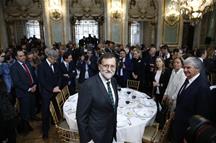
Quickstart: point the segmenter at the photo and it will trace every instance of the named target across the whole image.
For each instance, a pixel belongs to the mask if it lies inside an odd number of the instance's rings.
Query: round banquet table
[[[154,122],[157,110],[156,104],[154,100],[153,99],[149,99],[149,96],[144,93],[132,89],[126,88],[120,88],[122,89],[118,92],[119,98],[119,102],[117,112],[117,141],[118,143],[123,142],[142,143],[142,139],[145,128],[147,126],[153,123]],[[76,108],[77,104],[78,94],[76,93],[68,98],[64,104],[63,106],[63,110],[64,116],[69,126],[70,130],[77,131],[78,131],[78,129],[76,119]]]

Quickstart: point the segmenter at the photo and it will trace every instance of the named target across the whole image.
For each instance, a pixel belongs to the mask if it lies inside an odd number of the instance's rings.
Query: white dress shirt
[[[101,73],[99,73],[99,75],[108,93],[107,81],[108,82],[112,83],[111,82],[111,80],[107,80],[103,77]],[[112,84],[110,84],[111,89],[114,103],[115,104],[116,99],[115,98],[115,94]]]

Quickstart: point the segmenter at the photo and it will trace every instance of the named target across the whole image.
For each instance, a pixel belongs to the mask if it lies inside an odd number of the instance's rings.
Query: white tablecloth
[[[157,110],[156,104],[152,99],[148,99],[148,96],[144,93],[139,92],[128,88],[122,88],[119,92],[119,104],[117,112],[117,142],[126,142],[141,143],[142,141],[142,137],[146,126],[152,124],[155,118]],[[78,94],[76,94],[69,97],[64,104],[63,109],[64,116],[71,130],[76,131],[78,131],[76,120],[76,108],[77,104]]]

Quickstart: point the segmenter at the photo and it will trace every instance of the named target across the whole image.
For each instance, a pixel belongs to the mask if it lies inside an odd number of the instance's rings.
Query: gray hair
[[[53,57],[57,59],[59,55],[57,51],[54,49],[50,48],[46,48],[45,51],[45,55],[48,57]]]
[[[188,58],[184,60],[184,65],[188,65],[192,66],[197,69],[199,70],[199,73],[203,67],[202,63],[200,59],[196,57],[188,57]]]

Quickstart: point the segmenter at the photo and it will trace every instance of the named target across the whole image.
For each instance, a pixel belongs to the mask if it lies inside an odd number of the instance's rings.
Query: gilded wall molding
[[[70,11],[70,15],[75,18],[80,19],[89,19],[101,17],[104,15],[104,4],[102,0],[72,0],[71,2]]]
[[[36,19],[41,19],[42,13],[42,8],[41,1],[39,0],[4,0],[3,4],[3,8],[5,20],[9,21],[12,20],[19,20]]]
[[[141,21],[149,21],[157,19],[158,11],[158,1],[156,0],[129,0],[129,6],[128,11],[129,21],[134,21],[132,20]]]

